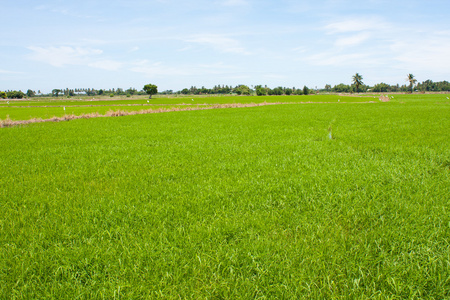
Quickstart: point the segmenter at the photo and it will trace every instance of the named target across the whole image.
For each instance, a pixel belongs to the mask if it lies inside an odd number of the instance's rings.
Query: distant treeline
[[[391,85],[384,83],[379,83],[374,86],[364,85],[359,86],[358,92],[374,92],[378,93],[387,92],[410,92],[412,88],[408,85]],[[430,92],[432,91],[437,92],[450,91],[450,84],[448,81],[434,82],[431,80],[427,80],[414,86],[414,91],[421,92]],[[355,85],[347,85],[342,83],[333,87],[326,85],[325,89],[319,91],[324,91],[340,93],[349,93],[356,92],[356,88]]]
[[[68,97],[83,96],[95,96],[108,95],[112,96],[117,95],[148,95],[144,90],[139,91],[133,88],[131,88],[124,90],[120,88],[114,89],[93,89],[89,88],[71,89],[67,88],[65,89],[53,89],[51,93],[41,93],[40,89],[37,92],[29,89],[25,94],[21,91],[12,91],[0,92],[0,98],[19,99],[26,97],[57,97],[64,96]]]
[[[234,87],[226,85],[218,85],[210,89],[204,87],[198,88],[194,86],[190,88],[185,88],[179,91],[174,94],[190,94],[194,95],[207,94],[229,94],[246,95],[250,95],[255,94],[260,96],[265,95],[288,95],[295,94],[297,95],[308,94],[312,91],[306,87],[302,89],[291,88],[283,87],[277,87],[272,89],[266,86],[258,85],[250,87],[246,85],[238,85]],[[162,92],[163,95],[165,92]]]
[[[103,89],[86,88],[70,89],[69,88],[63,89],[56,89],[52,90],[51,96],[57,97],[60,95],[65,96],[71,96],[84,95],[88,96],[117,95],[146,95],[146,92],[142,90],[138,91],[137,89],[130,87],[129,89],[125,90],[121,88]],[[50,96],[48,93],[47,96]]]
[[[185,88],[178,92],[174,92],[171,90],[162,92],[159,94],[190,94],[194,95],[203,94],[231,94],[246,95],[255,94],[260,96],[267,95],[301,95],[319,92],[345,93],[364,92],[374,92],[378,93],[387,92],[410,92],[412,88],[408,85],[391,85],[384,83],[375,84],[374,86],[365,85],[361,85],[357,88],[355,84],[350,85],[341,83],[333,87],[328,84],[323,89],[311,89],[305,86],[301,89],[286,87],[269,88],[266,84],[265,86],[259,85],[249,87],[245,85],[239,85],[233,88],[232,86],[224,85],[217,85],[210,89],[203,87],[199,88],[192,86],[189,88]],[[450,91],[450,84],[448,81],[434,82],[431,80],[426,80],[425,82],[419,83],[414,87],[415,91],[425,92],[430,91],[438,92],[445,91]]]
[[[185,88],[179,91],[167,90],[157,93],[162,95],[179,94],[192,95],[219,94],[256,95],[260,96],[269,95],[303,95],[326,92],[337,93],[372,92],[378,93],[401,92],[411,92],[411,86],[405,85],[391,85],[384,83],[378,83],[373,86],[365,85],[360,85],[357,90],[355,83],[350,85],[343,83],[333,86],[327,84],[323,89],[311,89],[305,86],[298,89],[294,87],[280,87],[270,88],[266,85],[249,86],[245,85],[230,86],[226,85],[217,85],[212,88],[206,88],[203,86],[199,88],[192,86],[189,88]],[[63,96],[67,97],[86,96],[113,96],[117,95],[121,96],[147,95],[145,91],[136,89],[131,87],[125,90],[121,88],[114,89],[96,89],[92,88],[62,89],[53,89],[51,93],[42,93],[38,91],[29,90],[25,93],[21,91],[0,91],[0,99],[21,99],[25,97],[58,97]],[[450,91],[450,83],[447,81],[434,82],[431,80],[426,80],[414,86],[414,91],[419,92],[446,92]]]

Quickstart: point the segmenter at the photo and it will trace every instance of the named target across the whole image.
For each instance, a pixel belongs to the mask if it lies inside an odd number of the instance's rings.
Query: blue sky
[[[409,1],[375,0],[358,1],[336,0],[298,1],[288,0],[273,1],[265,0],[199,0],[191,1],[169,0],[108,0],[92,1],[34,0],[0,0],[2,15],[0,35],[0,90],[40,90],[47,93],[55,88],[142,88],[145,83],[157,84],[160,91],[168,89],[177,90],[195,85],[209,87],[219,84],[232,85],[242,84],[255,85],[320,88],[327,84],[351,83],[351,77],[357,72],[363,76],[364,83],[371,85],[381,82],[392,84],[406,84],[406,75],[412,72],[419,81],[430,79],[434,81],[450,80],[450,0]]]

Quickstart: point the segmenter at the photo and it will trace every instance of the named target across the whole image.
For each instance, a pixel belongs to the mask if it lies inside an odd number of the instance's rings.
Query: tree
[[[86,92],[86,95],[91,96],[95,96],[97,93],[98,92],[94,89],[92,89],[88,88]]]
[[[283,95],[284,93],[284,91],[282,87],[277,87],[273,89],[272,92],[273,95]]]
[[[415,86],[415,90],[428,91],[433,91],[437,92],[442,91],[448,91],[450,90],[450,86],[449,82],[445,81],[437,82],[433,82],[432,80],[428,79],[428,80],[421,82],[423,83],[419,83]]]
[[[347,93],[351,91],[351,87],[348,85],[346,85],[342,83],[341,83],[337,85],[335,85],[332,89],[332,91],[339,93]]]
[[[26,95],[21,91],[10,91],[6,93],[7,97],[7,98],[12,99],[21,99]]]
[[[293,92],[295,95],[303,95],[303,90],[301,89],[295,89],[294,87]]]
[[[127,93],[125,94],[134,95],[138,93],[138,92],[137,90],[131,87],[125,91]]]
[[[412,94],[413,90],[414,85],[417,81],[414,77],[414,75],[412,74],[408,74],[407,78],[407,82],[408,80],[410,84],[410,90]]]
[[[309,90],[308,87],[304,86],[303,89],[303,93],[304,95],[308,95],[309,94]]]
[[[383,83],[375,84],[373,88],[373,92],[388,92],[389,86],[389,85],[382,82]]]
[[[63,90],[57,89],[53,89],[52,91],[52,95],[56,95],[54,96],[58,97],[59,93]]]
[[[152,84],[148,84],[144,86],[143,89],[149,96],[150,100],[152,96],[152,95],[156,94],[158,92],[157,90],[157,86]]]
[[[363,83],[362,81],[363,77],[358,73],[357,73],[351,78],[353,79],[353,83],[356,87],[356,92],[358,92],[359,86],[364,84]]]
[[[0,91],[0,98],[5,99],[7,98],[7,96],[6,92],[2,91]]]
[[[263,87],[261,86],[263,85],[258,85],[254,86],[255,91],[257,96],[266,96],[267,94],[267,89]]]
[[[331,85],[330,84],[326,84],[325,86],[325,90],[328,91],[332,90],[331,89]]]
[[[30,89],[28,89],[26,95],[27,93],[28,98],[29,96],[30,98],[35,96],[35,92]]]
[[[239,95],[250,95],[250,88],[248,86],[244,85],[240,85],[236,87],[235,87],[234,91]]]
[[[265,88],[259,87],[257,88],[256,89],[256,94],[259,96],[265,96],[267,94],[267,90]]]

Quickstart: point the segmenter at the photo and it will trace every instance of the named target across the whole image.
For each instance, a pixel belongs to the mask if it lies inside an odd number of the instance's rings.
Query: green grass
[[[81,100],[73,99],[69,100],[61,98],[61,100],[49,100],[48,98],[31,100],[8,100],[8,105],[6,100],[0,102],[0,119],[4,120],[8,117],[12,120],[26,120],[36,118],[48,119],[55,116],[60,117],[66,114],[73,114],[77,115],[91,113],[98,113],[103,114],[110,110],[138,111],[144,109],[154,109],[174,107],[180,107],[176,105],[186,104],[193,105],[239,103],[261,103],[265,102],[272,103],[280,102],[284,103],[289,102],[297,103],[306,102],[344,102],[356,102],[379,101],[370,97],[355,97],[331,95],[312,95],[310,96],[268,96],[264,97],[250,96],[224,96],[220,97],[204,96],[194,97],[196,96],[184,97],[146,99],[114,100]],[[66,110],[62,109],[66,106]]]
[[[70,100],[66,99],[55,100],[51,100],[47,98],[42,99],[36,98],[28,100],[7,100],[0,101],[1,106],[19,107],[38,106],[91,106],[98,105],[104,106],[111,105],[131,105],[135,104],[146,105],[150,103],[148,102],[154,103],[154,99],[125,99],[111,100],[107,99],[99,100],[90,100],[82,99],[84,100],[74,99]]]
[[[128,104],[132,103],[141,104],[146,104],[148,100],[151,104],[170,104],[191,103],[192,99],[201,103],[213,104],[232,103],[244,103],[279,102],[336,102],[339,98],[341,101],[354,102],[368,101],[368,98],[378,97],[378,95],[355,94],[354,96],[344,96],[324,94],[318,95],[311,95],[271,96],[247,96],[225,95],[220,96],[214,95],[188,95],[166,96],[162,95],[154,96],[151,100],[146,96],[137,96],[129,98],[120,98],[98,97],[96,98],[76,97],[68,99],[66,98],[30,98],[26,100],[0,99],[0,105],[6,106],[11,105],[28,106],[51,105],[94,105],[117,104]]]
[[[435,100],[405,97],[401,100],[374,104],[298,104],[155,114],[38,124],[1,129],[0,178],[0,299],[148,298],[181,299],[304,299],[444,299],[450,297],[450,178],[449,105]]]
[[[146,110],[156,110],[163,109],[167,110],[179,108],[181,109],[189,107],[188,106],[178,105],[146,105],[144,106],[99,106],[95,107],[87,106],[66,106],[64,111],[64,107],[57,106],[24,108],[18,107],[12,107],[4,108],[0,107],[0,119],[6,120],[8,118],[13,121],[22,120],[28,120],[36,118],[45,119],[49,119],[53,117],[61,117],[65,115],[80,115],[92,113],[98,113],[103,115],[110,111],[123,111],[128,112]],[[195,108],[199,105],[191,105],[190,108]]]

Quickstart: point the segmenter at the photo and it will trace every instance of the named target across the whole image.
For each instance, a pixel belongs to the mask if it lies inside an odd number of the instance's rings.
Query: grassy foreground
[[[283,105],[156,114],[39,124],[1,129],[0,184],[0,299],[85,299],[89,298],[174,299],[286,299],[305,298],[394,299],[417,298],[442,299],[450,297],[450,173],[449,104],[418,100],[403,103]]]

